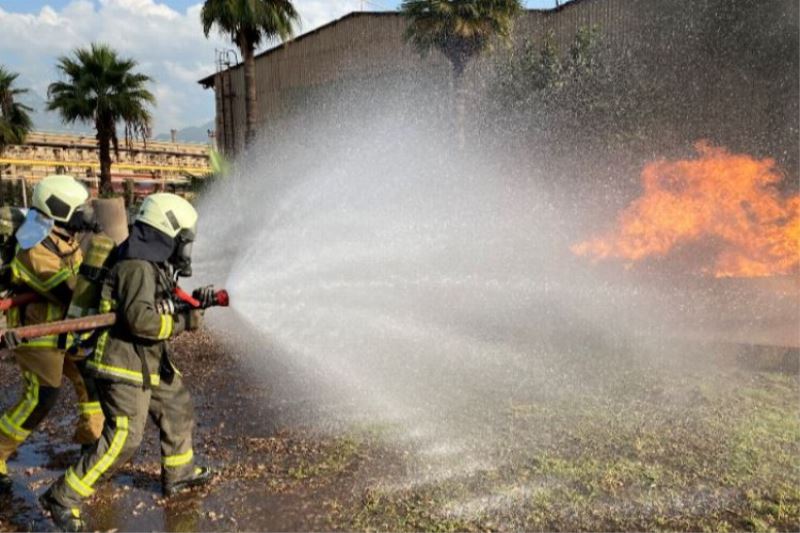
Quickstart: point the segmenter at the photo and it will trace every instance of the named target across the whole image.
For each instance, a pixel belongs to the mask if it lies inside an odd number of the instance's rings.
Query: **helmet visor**
[[[195,237],[194,229],[183,229],[176,237],[176,246],[174,255],[172,261],[178,275],[184,277],[190,277],[192,274],[192,250]]]

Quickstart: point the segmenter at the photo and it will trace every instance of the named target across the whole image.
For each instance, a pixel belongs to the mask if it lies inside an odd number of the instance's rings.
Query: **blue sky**
[[[76,48],[98,41],[110,44],[122,55],[136,59],[140,71],[154,78],[151,89],[158,101],[154,114],[154,133],[204,124],[214,117],[213,93],[198,86],[197,81],[215,71],[215,49],[231,48],[230,41],[213,32],[207,40],[203,34],[199,19],[202,0],[0,0],[0,64],[19,74],[19,84],[44,98],[49,84],[59,77],[55,65],[58,57],[70,54]],[[301,34],[362,7],[368,10],[397,8],[401,0],[293,0],[301,16]],[[527,0],[529,8],[553,8],[555,0]]]
[[[70,0],[0,0],[0,7],[6,11],[27,12],[34,12],[39,10],[47,4],[55,9],[63,8]],[[376,9],[380,6],[391,9],[397,7],[401,2],[397,0],[364,0],[367,9]],[[162,2],[179,11],[184,11],[189,7],[198,3],[198,0],[166,0]],[[549,8],[555,6],[555,0],[527,0],[526,3],[530,8]]]

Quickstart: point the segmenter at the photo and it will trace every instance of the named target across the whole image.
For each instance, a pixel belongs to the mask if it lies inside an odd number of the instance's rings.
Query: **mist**
[[[210,325],[253,377],[269,382],[292,420],[326,431],[368,426],[390,427],[391,442],[410,446],[426,465],[423,477],[460,475],[496,463],[500,451],[512,446],[504,420],[511,405],[534,403],[544,409],[587,401],[615,401],[636,375],[661,384],[666,377],[732,364],[736,340],[754,343],[775,332],[791,339],[797,309],[783,284],[773,289],[680,276],[675,268],[659,271],[627,269],[622,265],[597,265],[570,252],[571,245],[586,237],[587,217],[598,208],[558,190],[554,183],[575,181],[575,175],[545,175],[533,160],[511,160],[496,137],[489,144],[472,135],[462,149],[441,106],[418,105],[426,96],[414,86],[371,85],[369,98],[338,96],[324,110],[284,121],[266,133],[202,199],[196,263],[197,283],[215,283],[230,290],[232,313],[209,312]],[[687,400],[683,389],[670,392],[679,406]],[[550,429],[542,426],[538,435],[545,439]],[[608,181],[617,178],[610,163]]]

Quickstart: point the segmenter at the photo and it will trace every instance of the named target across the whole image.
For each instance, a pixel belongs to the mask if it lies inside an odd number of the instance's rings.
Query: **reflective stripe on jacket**
[[[18,249],[10,265],[11,283],[17,292],[26,292],[32,290],[45,297],[46,301],[28,304],[20,308],[12,308],[7,311],[6,320],[9,327],[40,324],[63,319],[69,302],[63,300],[70,297],[76,282],[79,268],[83,258],[78,240],[59,228],[54,228],[44,241],[27,250]],[[47,348],[58,348],[59,336],[46,336],[23,341],[24,346]],[[68,290],[57,295],[53,292],[63,284]]]
[[[156,309],[156,302],[172,297],[173,284],[165,267],[147,261],[135,259],[126,259],[120,261],[113,267],[102,288],[101,312],[116,310],[118,318],[116,324],[99,336],[94,354],[86,364],[98,377],[144,385],[149,381],[144,377],[143,364],[147,367],[150,385],[159,385],[162,362],[171,365],[168,358],[166,341],[184,329],[183,319],[176,320],[172,315],[160,315]]]

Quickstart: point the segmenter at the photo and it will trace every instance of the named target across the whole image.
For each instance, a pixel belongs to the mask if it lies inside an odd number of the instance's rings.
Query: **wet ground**
[[[198,415],[195,451],[200,460],[220,472],[210,489],[165,500],[160,495],[158,443],[156,430],[151,424],[139,452],[88,505],[86,511],[89,526],[94,530],[172,531],[329,529],[337,511],[322,504],[346,495],[365,464],[372,460],[359,445],[346,438],[312,434],[300,427],[286,429],[273,424],[281,415],[272,406],[268,390],[250,382],[229,356],[214,349],[207,336],[199,334],[196,338],[184,337],[177,345],[177,356],[187,382],[192,390]],[[77,458],[77,448],[69,442],[74,420],[71,408],[73,396],[68,387],[64,387],[57,408],[8,464],[15,479],[14,495],[3,498],[0,507],[0,530],[52,530],[52,525],[39,509],[36,499],[57,476]],[[19,381],[13,360],[4,352],[0,367],[0,404],[4,408],[15,401]]]
[[[546,397],[534,390],[509,390],[494,403],[473,407],[465,415],[469,429],[454,439],[442,440],[421,429],[413,434],[384,423],[358,424],[322,432],[299,422],[294,413],[312,408],[273,394],[275,387],[230,354],[216,347],[206,333],[179,339],[176,357],[196,400],[196,455],[220,472],[211,488],[166,500],[160,497],[157,434],[151,425],[138,455],[98,492],[85,509],[90,528],[103,531],[314,530],[776,530],[794,531],[800,529],[800,380],[795,369],[728,365],[654,373],[645,368],[615,364],[581,369],[583,386],[566,397]],[[0,531],[53,530],[36,505],[36,498],[78,455],[68,440],[72,430],[72,393],[66,389],[55,411],[8,464],[15,480],[14,495],[0,500]],[[0,366],[0,406],[4,408],[15,400],[20,379],[12,360],[4,354]],[[613,375],[599,375],[613,367]]]

